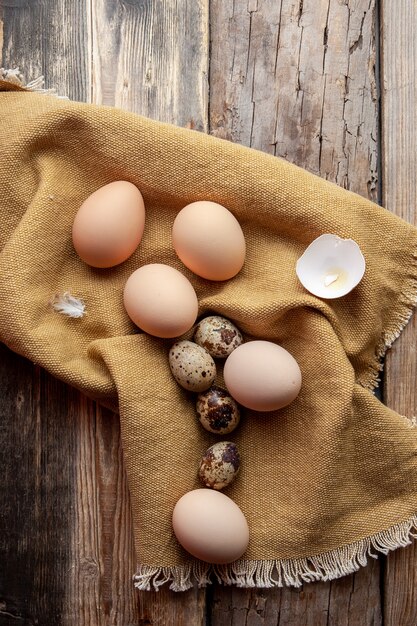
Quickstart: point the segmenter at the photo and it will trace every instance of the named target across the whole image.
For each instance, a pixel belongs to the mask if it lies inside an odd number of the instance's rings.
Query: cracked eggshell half
[[[357,243],[351,239],[344,239],[334,234],[323,234],[317,238],[308,246],[303,254],[298,260],[296,266],[296,273],[301,283],[310,293],[324,299],[334,299],[346,295],[358,285],[364,274],[366,265],[364,257]]]

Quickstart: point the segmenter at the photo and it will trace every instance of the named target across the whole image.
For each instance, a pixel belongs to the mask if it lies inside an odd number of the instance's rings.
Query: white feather
[[[69,292],[65,292],[61,294],[57,294],[51,299],[50,303],[53,309],[58,312],[73,318],[80,318],[84,316],[85,310],[85,306],[84,302],[80,299],[73,297]]]

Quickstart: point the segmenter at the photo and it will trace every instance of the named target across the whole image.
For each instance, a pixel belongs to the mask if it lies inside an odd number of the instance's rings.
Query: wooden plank
[[[109,0],[94,0],[92,7],[93,49],[93,102],[118,106],[159,120],[204,131],[208,126],[208,2],[204,0],[166,3],[161,1],[129,2],[117,4]],[[159,592],[138,592],[140,618],[146,624],[171,626],[192,624],[196,626],[205,622],[205,592],[196,588],[182,594],[177,594],[164,587]]]
[[[2,571],[3,623],[16,619],[18,623],[80,623],[99,624],[98,605],[100,574],[100,535],[90,531],[101,526],[94,486],[95,466],[95,405],[16,355],[4,351],[1,397],[3,410],[7,411],[7,418],[2,421],[5,441],[12,442],[18,452],[19,474],[10,460],[14,456],[2,457],[5,470],[0,473],[8,480],[1,486],[4,502],[19,512],[17,519],[7,517],[2,534],[7,555],[2,550]],[[18,66],[28,81],[44,74],[46,85],[74,99],[86,100],[90,91],[88,44],[88,13],[84,2],[47,1],[23,2],[12,0],[2,3],[3,34],[2,65],[11,68]],[[5,401],[3,384],[9,379],[14,382]],[[26,385],[21,373],[26,371],[31,383]],[[10,558],[20,554],[20,558]]]
[[[24,506],[25,525],[14,524],[13,517],[6,517],[3,547],[6,551],[11,536],[29,545],[34,528],[38,539],[28,557],[26,577],[16,578],[19,563],[9,558],[3,573],[2,596],[12,598],[1,606],[6,622],[8,612],[31,623],[105,624],[199,624],[204,622],[205,593],[196,589],[184,594],[175,594],[166,588],[158,593],[136,593],[132,583],[135,563],[129,498],[122,457],[118,419],[74,391],[55,386],[55,382],[43,372],[33,393],[40,397],[47,396],[54,405],[53,413],[55,421],[65,423],[70,430],[57,437],[18,440],[25,462],[19,476],[22,491],[33,490],[36,499],[38,483],[33,487],[30,458],[34,446],[40,459],[48,458],[62,448],[65,463],[74,469],[71,476],[42,464],[42,472],[48,476],[48,498],[59,504],[64,481],[67,500],[62,499],[62,513],[67,523],[65,540],[58,534],[48,534],[49,527],[41,523],[30,506]],[[204,2],[174,3],[168,11],[163,3],[137,2],[116,3],[99,0],[92,3],[43,0],[31,3],[10,0],[3,3],[4,40],[2,64],[7,67],[19,66],[28,80],[44,73],[47,87],[53,87],[75,99],[113,104],[162,119],[202,130],[207,129],[208,4]],[[13,443],[12,425],[19,433],[28,431],[32,420],[31,409],[17,415],[9,408],[15,404],[13,399],[1,405],[9,417],[4,437]],[[31,367],[24,360],[6,351],[3,366],[18,383],[20,368]],[[13,474],[7,461],[3,495],[9,505],[14,493]],[[41,590],[32,569],[38,561],[44,562]],[[52,593],[47,614],[43,607],[49,586]],[[46,418],[42,406],[39,410],[39,421],[43,424]],[[9,588],[8,580],[14,576],[17,584]],[[70,400],[66,403],[59,397],[70,393]],[[65,445],[69,435],[73,445]],[[42,516],[49,513],[41,508]]]
[[[71,457],[75,456],[76,440],[71,419],[57,419],[71,404],[70,392],[62,385],[56,384],[55,391],[58,395],[41,393],[43,373],[29,362],[11,353],[1,344],[0,349],[0,376],[1,392],[0,417],[2,425],[1,436],[0,506],[2,513],[0,517],[1,589],[0,624],[15,624],[53,623],[61,612],[65,596],[66,578],[70,560],[71,524],[65,512],[70,509],[72,501],[71,484],[74,472]],[[66,440],[66,454],[60,451],[55,442]]]
[[[117,106],[159,120],[204,131],[208,128],[208,0],[175,0],[168,2],[161,0],[132,0],[116,3],[111,0],[94,0],[92,6],[93,34],[93,102]]]
[[[82,0],[67,2],[63,0],[34,0],[30,2],[26,0],[2,0],[1,4],[4,27],[2,53],[2,66],[11,69],[17,67],[23,72],[27,81],[35,79],[41,75],[45,76],[45,87],[55,88],[60,95],[65,95],[74,100],[86,101],[91,90],[89,44],[89,18],[88,3]]]
[[[210,126],[212,134],[280,156],[338,184],[372,199],[377,199],[377,129],[378,109],[375,70],[375,0],[360,0],[350,3],[333,0],[278,0],[250,0],[242,4],[229,0],[213,0],[211,6]],[[300,626],[307,624],[381,624],[381,607],[379,585],[379,561],[356,574],[332,583],[308,584],[300,590],[244,590],[215,587],[210,617],[212,626],[228,624],[282,624]]]
[[[3,50],[3,23],[2,14],[0,11],[0,50]]]
[[[267,1],[255,0],[248,5],[213,0],[211,15],[212,33],[210,81],[210,117],[211,131],[214,135],[258,148],[298,164],[312,172],[368,197],[376,200],[377,154],[377,99],[375,71],[375,2],[357,1],[354,8],[334,0],[303,0],[296,4],[293,0]]]
[[[124,623],[132,623],[137,616],[136,596],[130,580],[135,561],[131,534],[124,530],[130,515],[126,481],[120,455],[118,417],[101,410],[75,390],[61,383],[36,366],[9,351],[2,344],[0,348],[1,394],[0,412],[3,426],[1,436],[3,466],[0,475],[0,503],[2,514],[0,521],[0,550],[2,562],[0,624],[34,624],[100,624],[114,623],[115,614]]]
[[[379,582],[379,563],[372,559],[367,568],[362,569],[352,576],[347,576],[330,583],[311,583],[299,589],[239,589],[216,586],[210,593],[209,614],[212,626],[253,626],[273,624],[279,626],[323,626],[334,625],[341,626],[374,625],[381,624],[381,602]]]
[[[135,557],[128,487],[123,463],[118,416],[92,402],[79,393],[76,398],[74,423],[77,431],[77,453],[74,459],[76,466],[75,515],[71,538],[71,571],[66,592],[66,611],[62,617],[64,623],[104,625],[119,623],[135,623],[139,618],[137,597],[132,584],[132,573],[135,568]]]
[[[382,112],[382,180],[383,204],[392,211],[417,226],[417,182],[415,173],[417,164],[417,133],[415,105],[417,97],[416,65],[417,61],[417,6],[413,0],[399,0],[395,3],[383,2],[381,6],[381,63],[382,73],[381,90]],[[415,543],[408,548],[396,551],[388,556],[384,580],[385,597],[384,616],[386,626],[417,624],[417,548]],[[417,373],[416,352],[415,348],[417,337],[417,320],[415,314],[406,329],[387,355],[384,386],[386,403],[398,412],[411,418],[417,415],[417,392],[415,384]]]

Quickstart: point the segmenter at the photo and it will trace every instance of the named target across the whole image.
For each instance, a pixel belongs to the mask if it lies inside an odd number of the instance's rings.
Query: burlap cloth
[[[207,582],[210,576],[242,586],[271,586],[341,576],[365,564],[367,555],[407,544],[417,523],[417,484],[416,433],[407,420],[382,404],[372,393],[379,377],[380,358],[408,320],[416,295],[416,268],[417,230],[382,208],[279,159],[195,132],[163,124],[115,109],[72,102],[30,92],[4,92],[8,83],[0,83],[1,140],[0,239],[0,338],[10,348],[44,367],[48,372],[120,412],[123,447],[132,505],[138,565],[136,583],[142,590],[168,581],[176,591]],[[193,284],[199,299],[199,314],[217,313],[233,320],[248,338],[262,338],[276,342],[292,352],[300,365],[304,382],[298,399],[286,409],[265,415],[246,411],[240,427],[228,437],[239,445],[243,465],[238,480],[224,491],[240,505],[250,526],[250,544],[242,560],[228,566],[212,567],[188,557],[171,532],[171,515],[175,502],[187,491],[200,486],[196,472],[201,454],[218,438],[204,431],[196,419],[193,396],[176,385],[169,369],[167,354],[172,341],[156,339],[138,331],[122,308],[122,286],[132,271],[149,262],[167,263],[183,272]],[[72,221],[83,200],[100,186],[118,179],[131,181],[143,192],[146,208],[145,235],[135,255],[114,269],[98,270],[85,265],[75,253],[71,240]],[[247,241],[247,258],[242,272],[226,283],[207,282],[190,273],[178,260],[172,248],[170,232],[175,215],[186,203],[205,198],[224,204],[239,219]],[[358,241],[368,264],[362,283],[345,298],[327,302],[307,293],[295,275],[295,263],[307,245],[325,231]],[[53,294],[67,292],[86,301],[86,315],[74,320],[54,311],[48,304]]]

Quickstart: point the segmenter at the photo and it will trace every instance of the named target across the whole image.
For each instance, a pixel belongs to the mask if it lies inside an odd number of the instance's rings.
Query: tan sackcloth
[[[123,447],[132,503],[138,564],[135,583],[143,590],[168,582],[174,590],[184,590],[196,581],[203,586],[213,576],[224,582],[244,586],[300,585],[304,581],[336,578],[365,565],[367,556],[408,544],[417,524],[417,435],[406,419],[383,405],[371,392],[378,382],[380,358],[407,322],[416,298],[417,230],[382,208],[279,159],[192,131],[152,121],[117,109],[76,103],[26,91],[9,91],[4,81],[0,86],[1,139],[0,238],[0,337],[10,348],[44,367],[52,374],[120,412]],[[196,473],[201,454],[219,438],[204,431],[196,419],[193,395],[178,387],[169,370],[167,354],[172,341],[156,339],[140,332],[130,321],[122,305],[122,289],[127,278],[138,266],[153,262],[167,263],[183,272],[194,285],[199,301],[199,316],[214,312],[233,320],[248,338],[260,338],[279,343],[294,355],[302,369],[303,385],[299,397],[288,408],[265,415],[246,411],[240,427],[227,437],[239,445],[243,465],[237,480],[224,491],[242,508],[250,526],[250,544],[241,561],[215,568],[191,558],[177,543],[171,531],[171,515],[175,502],[187,491],[200,486]],[[140,188],[146,204],[146,231],[137,252],[127,261],[114,269],[98,270],[85,265],[77,256],[71,242],[71,224],[80,205],[94,190],[114,180],[129,180]],[[192,274],[179,261],[172,248],[170,232],[175,215],[186,203],[205,198],[224,204],[239,219],[247,241],[247,260],[238,277],[223,283],[205,281]],[[327,232],[358,241],[368,264],[362,283],[346,297],[327,302],[307,293],[295,275],[295,262],[313,238]],[[85,315],[75,320],[53,310],[49,303],[54,294],[69,292],[86,303]]]

